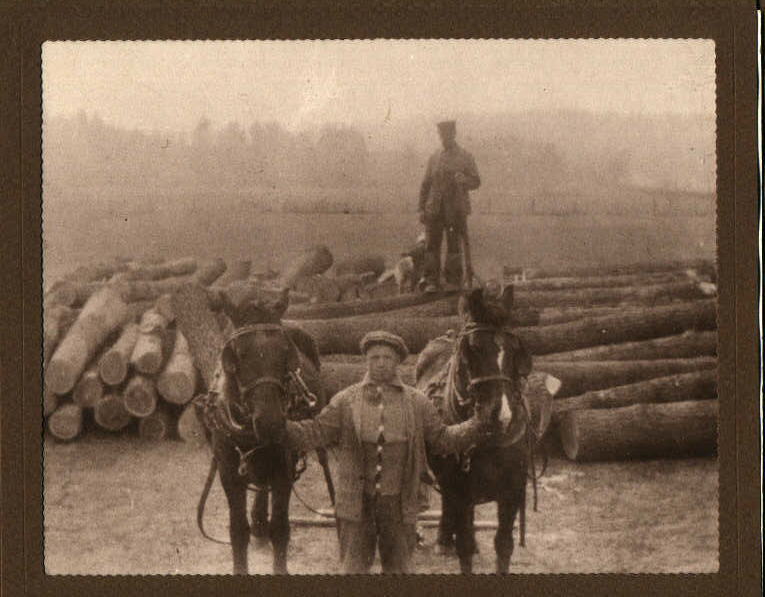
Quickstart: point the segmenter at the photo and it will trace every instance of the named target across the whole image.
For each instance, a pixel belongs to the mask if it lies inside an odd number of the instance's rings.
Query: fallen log
[[[634,383],[648,379],[681,373],[692,372],[716,368],[717,358],[697,358],[695,359],[675,359],[644,361],[610,361],[600,362],[594,361],[568,362],[535,362],[533,374],[548,374],[560,381],[561,385],[555,395],[557,399],[581,394],[593,390],[597,390]],[[321,370],[321,379],[329,396],[363,379],[367,367],[362,363],[347,363],[328,360],[323,360]],[[414,365],[404,364],[399,369],[403,382],[414,385]]]
[[[47,417],[53,413],[57,409],[59,405],[59,397],[51,391],[46,387],[45,387],[43,391],[43,416]]]
[[[157,394],[155,384],[151,379],[141,375],[134,375],[127,384],[123,393],[123,400],[124,408],[130,415],[141,418],[151,415],[157,409]]]
[[[149,415],[140,419],[138,423],[138,435],[143,439],[149,441],[159,441],[171,438],[175,426],[172,414],[162,404],[158,404],[156,409]]]
[[[717,332],[713,331],[698,332],[692,330],[676,335],[635,342],[630,342],[597,346],[566,352],[546,354],[541,356],[539,360],[570,361],[577,361],[588,360],[597,361],[620,360],[643,360],[677,358],[690,358],[700,356],[713,356],[717,354]]]
[[[521,268],[526,279],[561,277],[610,276],[637,274],[670,272],[689,269],[698,269],[705,270],[714,265],[712,260],[700,259],[693,260],[681,260],[665,262],[653,262],[590,266],[575,266],[556,268]],[[514,269],[506,267],[508,271]]]
[[[240,281],[247,280],[249,277],[252,263],[251,260],[239,260],[231,263],[221,277],[214,281],[216,285],[224,287],[235,281]]]
[[[321,274],[328,270],[333,264],[333,256],[327,247],[323,245],[318,245],[305,251],[287,265],[279,276],[276,281],[276,286],[284,288],[292,288],[299,279],[317,274]]]
[[[206,438],[206,434],[204,426],[198,418],[194,404],[190,402],[184,409],[178,419],[176,428],[178,436],[183,441],[195,446],[202,446],[207,442]]]
[[[638,312],[643,311],[650,307],[623,304],[616,306],[574,307],[548,307],[539,310],[539,325],[545,326],[576,321],[590,317],[600,317],[610,315],[623,315],[632,312]]]
[[[159,280],[168,278],[193,274],[197,269],[198,265],[196,259],[190,258],[182,258],[163,263],[155,264],[130,264],[127,270],[118,275],[117,279],[120,281],[137,280]]]
[[[123,396],[116,394],[106,394],[94,407],[94,418],[97,425],[109,431],[118,431],[123,429],[128,426],[132,419],[130,413],[126,410]]]
[[[577,462],[662,457],[695,456],[712,454],[716,451],[718,400],[704,400],[658,404],[641,404],[620,408],[570,411],[563,416],[559,426],[562,445],[567,457]]]
[[[376,279],[385,271],[385,258],[380,255],[360,255],[358,256],[351,256],[337,261],[334,268],[334,272],[338,276],[349,274],[363,274],[367,272],[373,272]]]
[[[127,271],[131,264],[128,260],[120,259],[115,259],[110,261],[79,266],[73,271],[67,273],[58,281],[51,286],[51,290],[60,282],[73,282],[77,283],[84,282],[95,282],[109,279],[116,274],[122,272]]]
[[[670,283],[689,279],[690,275],[687,270],[675,270],[667,272],[605,275],[555,277],[541,278],[535,278],[524,280],[515,280],[511,282],[517,290],[568,290],[586,288],[633,287],[647,286]]]
[[[125,325],[117,341],[102,355],[98,364],[98,368],[101,379],[107,384],[113,386],[122,383],[127,376],[128,368],[132,354],[139,336],[139,326],[132,322]]]
[[[694,280],[683,280],[675,282],[642,286],[609,287],[603,288],[576,288],[561,290],[529,290],[519,289],[515,291],[515,303],[517,307],[532,307],[536,308],[570,306],[587,307],[602,305],[617,305],[627,302],[649,306],[667,298],[687,300],[698,299],[710,296],[711,290]]]
[[[581,361],[573,362],[539,361],[534,364],[535,370],[547,372],[562,381],[562,386],[556,397],[561,398],[579,395],[587,392],[631,384],[644,380],[676,374],[717,369],[717,357],[699,357],[690,359],[673,359],[630,361]]]
[[[352,300],[337,304],[325,304],[290,306],[287,311],[285,317],[292,320],[319,319],[328,319],[343,318],[368,314],[374,314],[419,305],[442,303],[453,305],[454,312],[449,314],[456,314],[456,309],[458,298],[457,293],[442,293],[430,294],[418,293],[384,298]]]
[[[224,338],[215,316],[208,306],[208,295],[204,288],[194,284],[188,284],[177,291],[173,296],[173,310],[176,315],[176,325],[178,330],[185,338],[188,344],[190,353],[194,356],[194,362],[204,382],[205,388],[209,389],[217,369],[219,356],[223,346]]]
[[[154,309],[150,309],[142,316],[138,331],[138,336],[132,352],[130,361],[136,370],[147,375],[157,374],[161,369],[164,360],[163,345],[163,336],[168,324],[167,320]]]
[[[109,335],[121,327],[129,315],[127,306],[113,289],[104,288],[92,296],[85,305],[74,323],[55,351],[47,366],[45,378],[47,386],[55,393],[60,394],[68,393],[72,389],[88,363]]]
[[[651,308],[641,311],[631,310],[626,313],[587,318],[573,322],[547,326],[518,328],[514,331],[524,340],[528,349],[535,355],[569,351],[581,348],[632,341],[646,340],[683,333],[688,330],[716,330],[716,304],[712,299]]]
[[[605,408],[616,408],[644,403],[665,403],[715,399],[717,395],[717,371],[713,369],[653,378],[632,384],[617,386],[598,391],[592,391],[576,396],[556,400],[553,405],[553,416],[559,418],[568,411]]]
[[[99,374],[98,362],[96,361],[85,371],[75,385],[72,394],[72,399],[74,403],[83,408],[91,408],[103,397],[104,391],[104,386]]]
[[[186,404],[193,396],[197,381],[197,374],[187,341],[181,332],[177,332],[173,351],[166,365],[157,379],[157,389],[164,399],[171,403],[178,404]]]
[[[82,408],[76,404],[70,403],[63,403],[47,418],[47,426],[50,433],[57,439],[63,441],[70,441],[76,438],[82,432],[83,417]]]
[[[214,259],[208,260],[199,264],[198,268],[191,277],[192,282],[205,286],[209,286],[222,276],[226,270],[227,266],[224,260],[220,258],[216,258]]]
[[[611,343],[655,338],[680,333],[690,329],[710,330],[716,327],[716,313],[714,301],[709,300],[598,317],[588,318],[569,323],[538,327],[519,327],[514,330],[525,342],[531,353],[537,355]],[[411,353],[421,351],[428,341],[442,334],[449,328],[457,329],[461,327],[459,318],[421,318],[403,319],[383,316],[375,317],[362,317],[325,320],[306,320],[290,322],[314,336],[321,354],[336,353],[351,354],[360,352],[359,342],[366,332],[376,329],[385,329],[403,337]],[[523,316],[524,310],[517,310],[518,317]]]
[[[78,312],[68,307],[61,305],[51,305],[45,307],[43,313],[43,362],[47,363],[61,339],[64,337],[76,319]]]

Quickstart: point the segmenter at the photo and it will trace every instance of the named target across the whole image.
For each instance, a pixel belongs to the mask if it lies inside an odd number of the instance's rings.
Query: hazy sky
[[[134,42],[46,42],[43,47],[43,98],[45,115],[73,114],[81,110],[98,113],[111,124],[144,129],[190,130],[204,114],[218,126],[232,120],[242,123],[275,120],[295,130],[322,122],[393,122],[414,117],[433,121],[466,112],[510,112],[527,110],[570,109],[648,114],[671,113],[715,114],[714,43],[710,40],[456,40],[374,41]]]

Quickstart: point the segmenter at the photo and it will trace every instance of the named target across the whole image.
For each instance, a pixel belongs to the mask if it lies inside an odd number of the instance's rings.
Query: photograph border
[[[756,127],[756,17],[754,3],[741,0],[669,0],[634,3],[577,0],[515,3],[512,8],[501,3],[383,2],[341,7],[331,2],[209,2],[164,4],[142,0],[125,3],[84,1],[17,2],[6,11],[2,58],[3,74],[1,155],[3,216],[0,221],[2,326],[0,359],[2,488],[0,507],[0,593],[9,595],[154,594],[190,596],[255,590],[270,595],[363,593],[367,595],[418,594],[445,590],[482,596],[505,591],[528,595],[587,594],[758,595],[761,583],[758,282],[758,193]],[[266,576],[45,576],[43,565],[41,354],[42,321],[41,46],[45,40],[337,39],[347,38],[707,38],[716,43],[718,292],[719,492],[720,566],[718,574],[604,574],[418,575],[401,577],[313,575],[284,577]]]

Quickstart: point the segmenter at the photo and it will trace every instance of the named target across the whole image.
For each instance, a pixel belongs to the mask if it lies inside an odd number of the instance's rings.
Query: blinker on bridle
[[[506,331],[498,327],[481,324],[468,323],[458,335],[457,340],[455,355],[459,355],[462,342],[471,335],[481,332],[502,333]],[[513,381],[510,377],[501,373],[477,377],[468,379],[466,390],[470,393],[478,386],[485,383],[495,381],[506,383],[512,383]],[[460,393],[456,384],[453,385],[457,400],[463,406],[470,404],[470,397],[463,397]],[[455,377],[457,373],[457,366],[453,367]]]

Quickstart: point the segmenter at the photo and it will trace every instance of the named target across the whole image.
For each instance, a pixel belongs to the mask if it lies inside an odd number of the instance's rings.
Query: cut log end
[[[107,352],[103,357],[99,365],[99,373],[103,381],[109,385],[117,385],[123,382],[127,376],[128,368],[127,360],[121,354],[114,352]]]
[[[157,382],[157,388],[164,399],[173,404],[185,404],[189,402],[194,395],[195,385],[195,379],[185,373],[180,372],[174,373],[165,371]]]
[[[76,385],[72,394],[73,402],[83,408],[93,408],[103,396],[104,392],[103,384],[97,372],[87,372]]]
[[[136,376],[129,381],[124,393],[124,407],[127,412],[132,415],[141,418],[150,416],[155,412],[157,405],[157,397],[153,382],[140,376]]]
[[[122,397],[117,395],[107,395],[98,402],[94,409],[94,417],[97,424],[104,429],[111,431],[118,431],[127,427],[131,420],[131,415],[126,409]]]
[[[169,439],[171,431],[169,417],[162,413],[156,412],[151,415],[143,418],[139,421],[138,432],[141,438],[148,441],[159,441]]]
[[[78,373],[78,367],[74,364],[67,360],[57,359],[54,357],[47,366],[45,376],[45,385],[52,392],[58,394],[65,394],[72,390],[75,384]]]
[[[204,426],[197,416],[195,406],[191,404],[184,409],[177,422],[177,429],[178,435],[182,441],[196,447],[203,446],[206,442],[206,434]]]
[[[82,409],[78,405],[69,403],[61,405],[52,413],[48,419],[48,428],[51,434],[57,439],[63,441],[70,441],[76,438],[80,433],[82,429]]]

